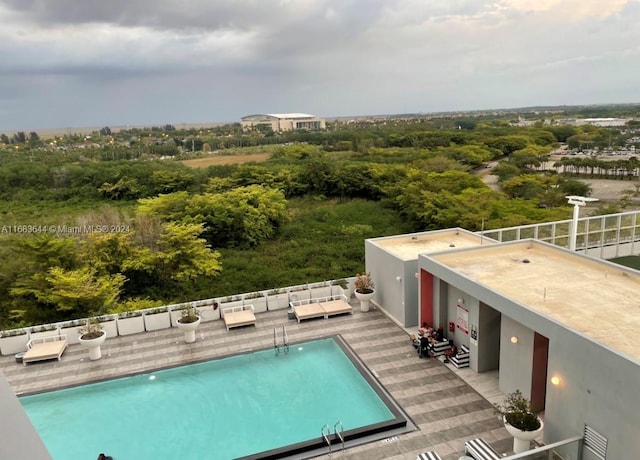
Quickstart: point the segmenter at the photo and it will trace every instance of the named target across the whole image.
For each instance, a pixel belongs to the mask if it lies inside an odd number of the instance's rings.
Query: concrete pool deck
[[[32,393],[154,370],[160,368],[179,365],[273,345],[273,328],[285,324],[290,344],[333,334],[340,334],[412,419],[419,430],[340,451],[334,445],[334,456],[350,459],[415,459],[420,452],[436,450],[444,460],[456,460],[464,453],[464,441],[479,437],[490,443],[498,452],[511,453],[512,439],[496,416],[491,403],[500,401],[502,396],[497,389],[497,374],[479,375],[468,369],[456,370],[436,359],[419,359],[405,332],[375,308],[363,314],[358,310],[358,302],[354,300],[354,314],[304,321],[288,320],[286,310],[282,310],[257,314],[257,325],[234,329],[228,332],[220,319],[202,323],[198,329],[196,343],[184,344],[182,332],[175,328],[108,339],[102,347],[102,359],[95,361],[88,360],[88,351],[77,345],[69,346],[60,361],[47,361],[24,366],[15,362],[13,356],[0,356],[0,367],[16,394]]]

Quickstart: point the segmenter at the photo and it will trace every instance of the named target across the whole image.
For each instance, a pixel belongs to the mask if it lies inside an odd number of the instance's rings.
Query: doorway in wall
[[[426,321],[429,325],[433,325],[433,275],[425,270],[421,269],[420,272],[420,312],[419,325]]]
[[[536,332],[534,334],[532,369],[531,396],[531,403],[536,410],[544,411],[545,407],[546,392],[547,372],[548,357],[549,339]]]

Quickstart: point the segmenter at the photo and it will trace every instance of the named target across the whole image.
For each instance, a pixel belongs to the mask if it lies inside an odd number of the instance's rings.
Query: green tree
[[[162,194],[154,198],[143,198],[138,201],[137,213],[145,215],[154,216],[163,221],[177,221],[183,219],[185,215],[185,208],[189,200],[189,193],[185,191],[181,191],[167,194]]]
[[[11,289],[11,294],[18,297],[34,297],[40,304],[51,307],[50,317],[60,319],[78,318],[84,316],[91,316],[105,312],[114,305],[117,300],[125,280],[124,276],[120,274],[108,276],[98,276],[92,268],[84,267],[74,270],[66,270],[61,267],[50,267],[43,278],[44,283],[40,286],[17,286]]]
[[[549,147],[534,145],[530,145],[522,149],[512,152],[510,158],[510,162],[514,163],[519,169],[532,168],[538,168],[542,163],[548,159],[551,148]]]
[[[455,146],[454,145],[444,148],[439,148],[437,152],[442,152],[450,158],[458,162],[471,167],[476,167],[487,161],[491,160],[494,156],[491,150],[490,150],[484,146],[476,145],[471,145]]]
[[[503,191],[511,198],[518,198],[533,199],[542,197],[549,189],[555,188],[557,184],[557,180],[556,176],[546,176],[538,174],[524,174],[505,181],[502,184]]]
[[[189,200],[185,213],[185,222],[196,223],[204,223],[203,237],[214,247],[235,246],[254,246],[274,235],[278,227],[289,219],[286,199],[281,191],[256,185],[240,187],[218,194],[207,194],[195,195]]]
[[[217,275],[222,269],[219,252],[210,250],[205,240],[199,237],[203,229],[202,224],[191,224],[169,223],[163,226],[163,231],[160,236],[158,244],[159,251],[157,256],[162,268],[162,273],[167,274],[172,280],[180,282],[193,280],[199,277],[212,277]]]
[[[101,195],[112,200],[117,200],[137,198],[140,194],[140,187],[136,178],[121,178],[114,184],[106,182],[97,190]]]
[[[288,219],[286,199],[281,191],[257,185],[243,186],[219,193],[207,193],[190,196],[185,192],[162,195],[156,198],[140,200],[138,213],[155,216],[165,222],[172,221],[195,224],[204,224],[202,235],[213,247],[242,246],[253,246],[273,236],[278,227]]]
[[[128,277],[130,286],[128,292],[128,297],[138,297],[151,295],[157,298],[176,298],[192,283],[198,279],[215,277],[221,272],[220,253],[212,250],[204,239],[199,237],[204,227],[200,224],[172,223],[165,223],[156,241],[149,245],[133,247],[127,259],[123,261],[121,268],[123,273]]]

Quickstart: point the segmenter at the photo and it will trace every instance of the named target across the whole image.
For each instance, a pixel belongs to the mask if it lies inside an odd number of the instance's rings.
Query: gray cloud
[[[74,0],[0,0],[0,105],[0,130],[107,124],[112,125],[236,120],[247,113],[301,111],[327,116],[420,111],[437,111],[533,105],[640,101],[640,90],[632,83],[640,68],[640,27],[640,3],[635,0],[611,0],[604,6],[600,0],[431,0],[189,0],[181,1],[113,0],[109,2],[85,2]]]

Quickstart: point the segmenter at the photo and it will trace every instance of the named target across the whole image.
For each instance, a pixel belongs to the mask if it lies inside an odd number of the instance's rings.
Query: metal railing
[[[583,436],[576,436],[567,439],[546,445],[541,446],[528,451],[503,457],[503,460],[518,460],[522,459],[535,460],[541,460],[545,459],[552,460],[562,460],[566,458],[581,460],[582,458],[582,454]]]
[[[576,251],[586,253],[591,256],[606,259],[640,253],[640,210],[620,213],[579,218],[576,239]],[[479,231],[476,234],[502,242],[514,241],[532,238],[560,247],[569,248],[571,220],[558,221]]]

